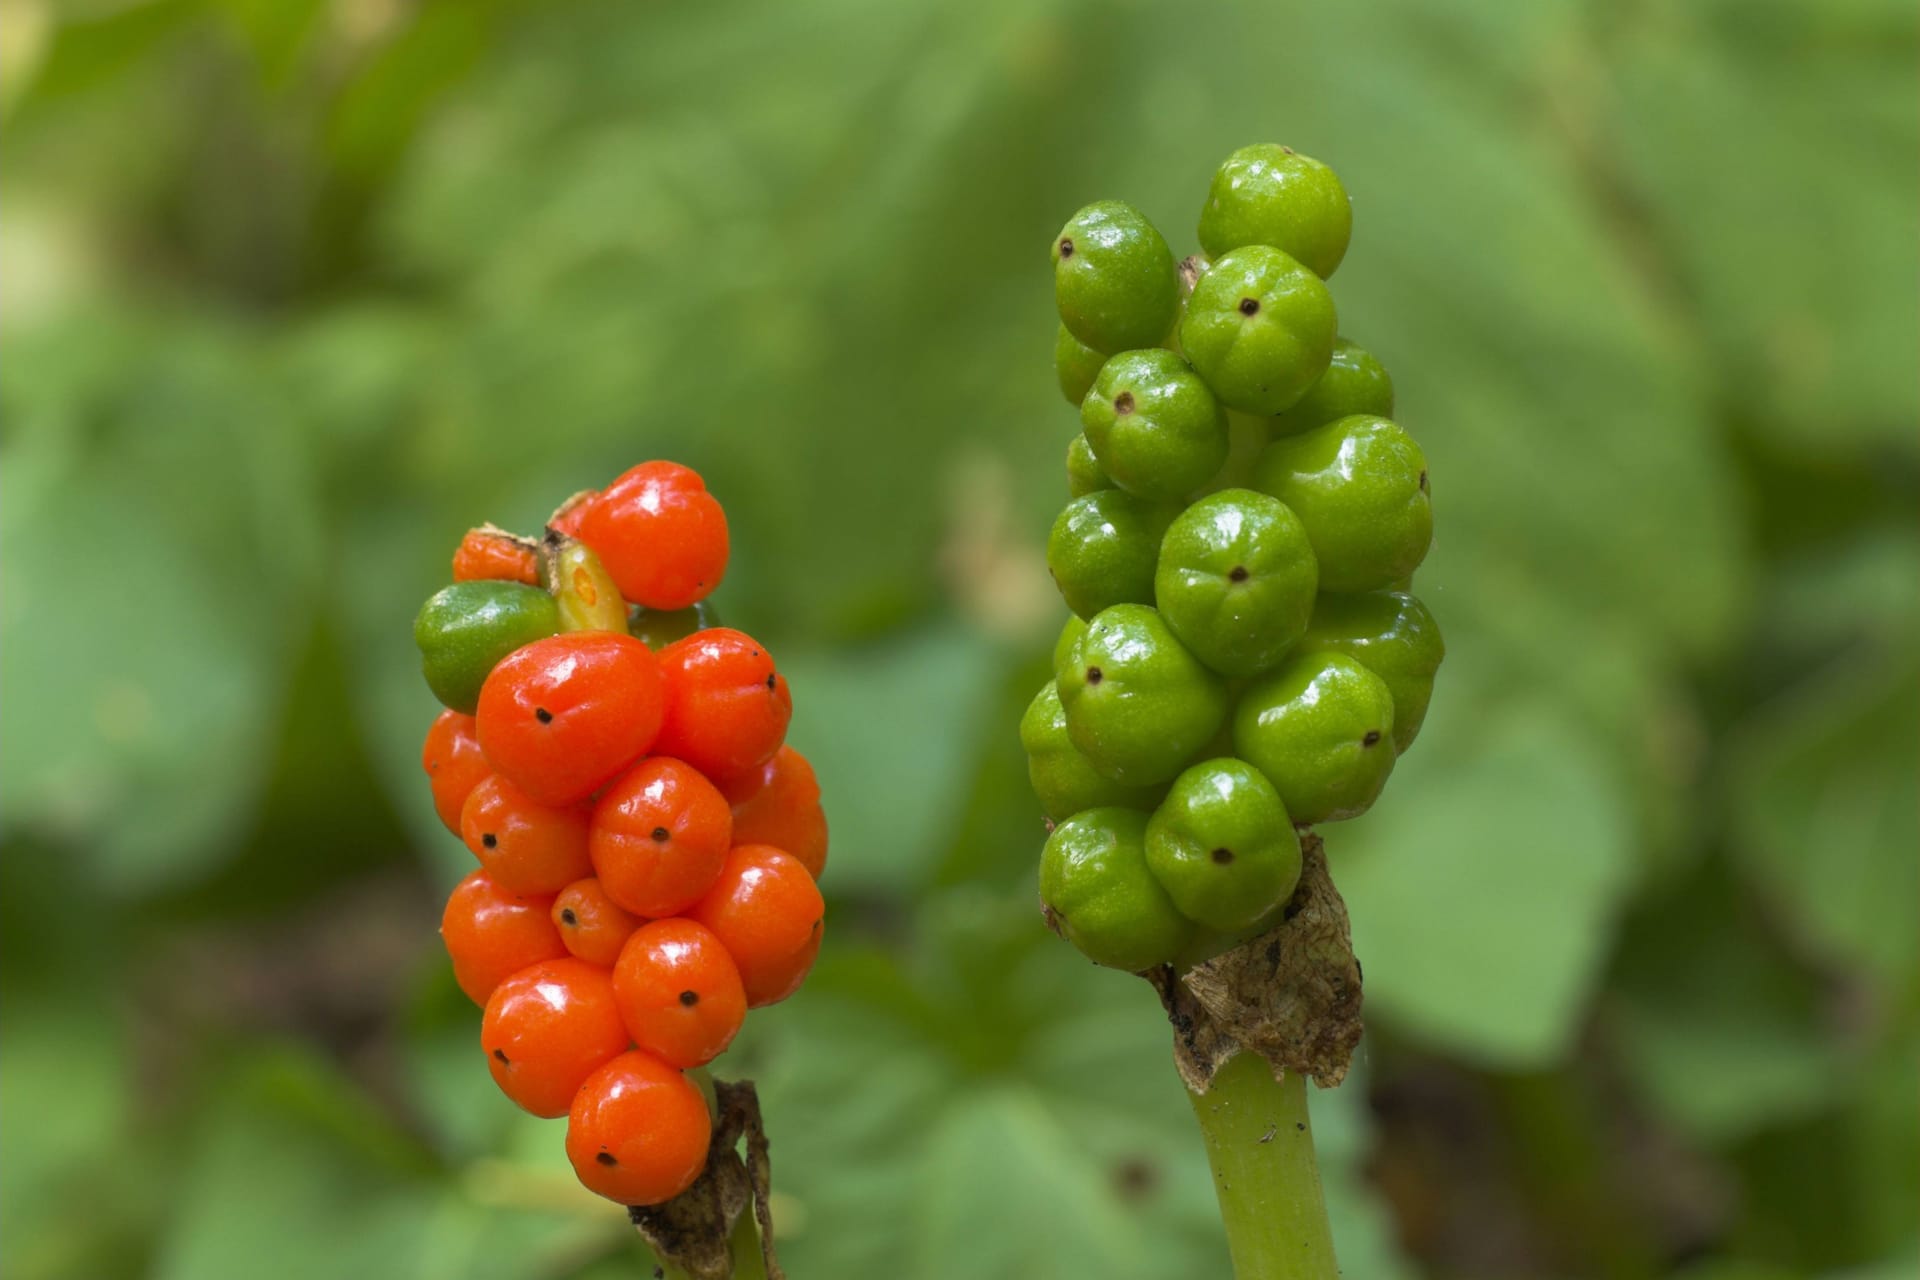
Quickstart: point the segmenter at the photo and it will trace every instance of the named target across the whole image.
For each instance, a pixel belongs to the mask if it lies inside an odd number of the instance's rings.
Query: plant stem
[[[1219,1068],[1206,1095],[1189,1094],[1208,1153],[1236,1280],[1337,1280],[1339,1273],[1317,1165],[1306,1100],[1304,1076],[1291,1072],[1277,1082],[1268,1064],[1256,1054],[1243,1051]]]
[[[735,1224],[730,1243],[733,1266],[733,1280],[766,1280],[767,1273],[752,1206],[748,1205],[740,1214]]]

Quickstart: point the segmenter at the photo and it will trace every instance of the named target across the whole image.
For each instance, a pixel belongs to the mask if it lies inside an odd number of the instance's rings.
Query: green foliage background
[[[729,507],[737,555],[720,606],[781,655],[833,818],[830,948],[801,998],[758,1015],[727,1066],[760,1079],[772,1118],[783,1251],[794,1276],[1157,1278],[1224,1274],[1205,1170],[1146,987],[1085,965],[1039,927],[1031,871],[1041,834],[1013,731],[1059,617],[1039,557],[1074,419],[1051,384],[1047,236],[1081,202],[1115,194],[1140,204],[1184,251],[1211,166],[1242,141],[1281,138],[1336,165],[1355,196],[1357,237],[1334,286],[1347,333],[1383,355],[1433,467],[1441,534],[1420,580],[1452,654],[1423,736],[1374,814],[1326,833],[1367,972],[1370,1026],[1355,1080],[1314,1100],[1346,1270],[1351,1277],[1890,1278],[1920,1262],[1920,944],[1915,783],[1920,617],[1915,16],[1900,0],[1469,0],[1273,5],[562,0],[3,0],[5,362],[0,368],[4,860],[0,860],[0,1258],[9,1277],[609,1277],[645,1274],[621,1217],[572,1186],[553,1127],[494,1097],[432,930],[467,854],[433,821],[415,752],[430,714],[407,627],[469,523],[534,526],[558,497],[654,455],[698,466]]]

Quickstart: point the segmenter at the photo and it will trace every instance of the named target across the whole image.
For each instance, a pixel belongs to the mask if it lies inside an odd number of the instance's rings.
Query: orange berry
[[[422,751],[422,766],[429,778],[431,792],[437,814],[450,831],[459,835],[462,809],[470,793],[490,771],[476,735],[475,717],[448,710],[441,712],[429,729]]]
[[[551,911],[552,919],[566,948],[579,959],[610,969],[614,966],[626,941],[643,922],[641,918],[626,912],[609,898],[597,878],[589,877],[572,882],[556,896]]]
[[[742,1025],[748,1006],[739,970],[719,939],[701,923],[677,917],[645,924],[628,939],[613,970],[613,985],[619,1012],[634,1043],[673,1067],[688,1068],[704,1065],[726,1049]]]
[[[592,873],[587,844],[590,809],[583,804],[555,807],[539,804],[498,774],[489,776],[474,788],[462,809],[461,838],[497,884],[516,894],[551,894]]]
[[[816,884],[800,861],[769,845],[739,845],[730,851],[713,889],[685,914],[710,929],[721,941],[740,971],[749,1007],[758,1007],[784,1000],[796,990],[811,967],[821,941],[825,905]]]
[[[566,1115],[575,1093],[589,1076],[627,1049],[630,1043],[607,971],[568,956],[527,967],[503,980],[487,1002],[480,1039],[494,1080],[511,1101],[535,1115],[550,1118]]]
[[[539,585],[537,556],[533,550],[502,533],[475,528],[464,536],[452,560],[453,580],[458,581],[481,580],[508,580],[535,586]]]
[[[793,710],[785,679],[777,673],[771,656],[752,637],[731,628],[719,627],[698,631],[662,649],[658,655],[666,685],[664,716],[654,751],[682,759],[715,779],[731,777],[764,764],[781,746]]]
[[[476,1004],[485,1006],[496,987],[510,975],[533,964],[566,956],[566,949],[549,916],[552,898],[544,896],[521,897],[505,891],[483,871],[474,871],[455,887],[443,912],[441,931],[457,983]]]
[[[826,863],[828,840],[827,822],[820,801],[820,789],[813,769],[805,757],[790,745],[783,745],[769,762],[718,784],[733,810],[733,840],[740,844],[770,844],[788,853],[802,863],[817,881]]]
[[[589,833],[589,855],[604,892],[623,909],[643,917],[658,918],[678,914],[708,891],[717,877],[731,843],[731,813],[723,796],[697,769],[679,760],[656,755],[641,762],[609,786],[595,805]]]
[[[652,1205],[674,1198],[693,1184],[705,1167],[713,1127],[705,1099],[682,1073],[644,1051],[629,1050],[601,1067],[581,1085],[570,1107],[565,1149],[578,1178],[591,1191],[625,1205]]]
[[[725,514],[695,471],[672,462],[652,461],[633,467],[597,496],[579,506],[573,534],[595,550],[627,599],[648,609],[673,610],[684,608],[706,597],[721,582],[730,552]]]
[[[483,684],[475,717],[478,737],[490,764],[533,799],[553,806],[583,801],[649,750],[661,723],[663,692],[659,662],[644,643],[623,633],[580,631],[550,636],[522,646],[496,665]]]

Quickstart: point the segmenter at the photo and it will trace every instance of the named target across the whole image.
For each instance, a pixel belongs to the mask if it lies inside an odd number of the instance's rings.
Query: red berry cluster
[[[827,833],[816,778],[806,758],[783,742],[791,712],[789,690],[766,649],[741,631],[707,626],[655,650],[622,629],[561,630],[510,651],[485,676],[474,715],[445,710],[429,729],[422,758],[438,813],[481,863],[451,893],[441,926],[457,982],[485,1010],[481,1040],[491,1074],[508,1098],[539,1117],[568,1117],[567,1154],[583,1185],[630,1206],[659,1203],[683,1192],[703,1170],[712,1132],[707,1102],[682,1072],[709,1062],[731,1043],[748,1009],[786,999],[805,978],[820,945],[824,907],[816,881],[826,859]],[[694,471],[653,461],[563,508],[542,545],[486,528],[469,534],[454,557],[455,579],[523,582],[594,599],[594,580],[616,586],[623,603],[615,615],[687,609],[721,581],[728,555],[726,517]],[[580,564],[576,552],[591,557],[580,581],[554,581],[554,564]]]

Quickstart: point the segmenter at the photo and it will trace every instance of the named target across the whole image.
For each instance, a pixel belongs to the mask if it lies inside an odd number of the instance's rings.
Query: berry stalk
[[[1337,1280],[1339,1273],[1317,1162],[1302,1073],[1288,1072],[1279,1080],[1265,1060],[1250,1052],[1234,1056],[1215,1075],[1207,1094],[1189,1093],[1209,1159],[1236,1280]]]

